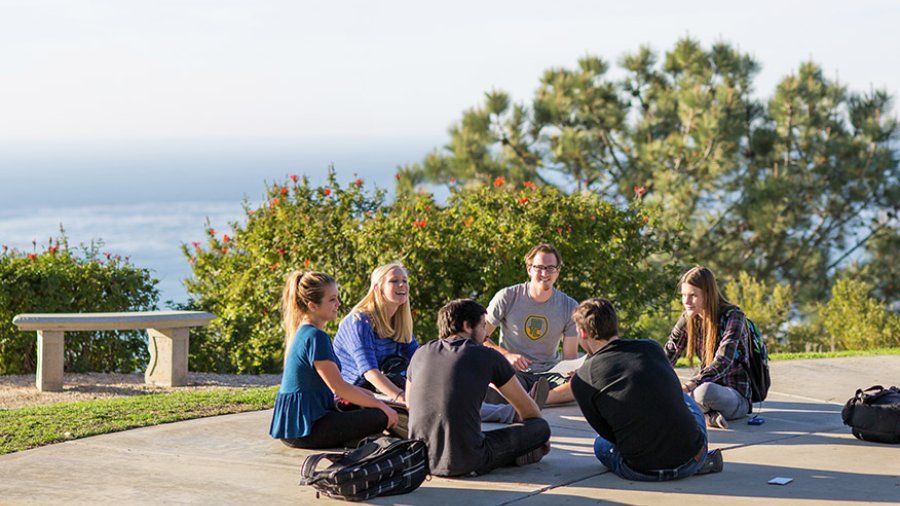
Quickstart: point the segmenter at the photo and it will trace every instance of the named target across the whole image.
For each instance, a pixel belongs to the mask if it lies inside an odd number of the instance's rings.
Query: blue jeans
[[[683,464],[673,469],[663,469],[648,471],[640,471],[633,469],[624,461],[615,444],[599,436],[594,441],[594,451],[599,461],[612,472],[622,478],[633,481],[666,481],[689,477],[697,472],[706,461],[706,452],[696,461],[693,457]],[[686,405],[694,416],[704,436],[704,450],[706,449],[708,440],[704,415],[695,401],[687,394],[683,394]]]

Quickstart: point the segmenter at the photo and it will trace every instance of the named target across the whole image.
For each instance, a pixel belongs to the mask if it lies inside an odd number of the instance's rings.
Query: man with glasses
[[[576,301],[553,286],[559,275],[562,264],[560,254],[552,245],[544,243],[533,247],[525,257],[526,268],[529,275],[529,281],[502,289],[492,299],[487,310],[487,336],[491,335],[496,327],[500,328],[499,346],[489,339],[484,344],[499,351],[515,369],[518,378],[527,391],[542,378],[546,378],[551,387],[546,403],[550,405],[572,402],[573,398],[567,376],[556,373],[547,373],[562,359],[573,359],[577,357],[578,340],[572,313],[577,305]],[[486,402],[502,402],[500,396],[490,393]],[[558,351],[562,340],[562,354]]]

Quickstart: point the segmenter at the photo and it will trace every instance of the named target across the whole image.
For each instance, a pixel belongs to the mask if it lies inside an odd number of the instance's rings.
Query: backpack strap
[[[327,472],[323,471],[316,471],[317,466],[321,460],[326,458],[332,462],[336,462],[345,456],[345,453],[320,453],[307,456],[301,468],[301,476],[300,485],[310,485],[319,481],[326,477]]]

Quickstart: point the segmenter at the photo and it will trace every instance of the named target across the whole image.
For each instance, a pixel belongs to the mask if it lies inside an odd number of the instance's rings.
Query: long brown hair
[[[285,333],[285,358],[286,358],[297,330],[303,318],[309,311],[309,303],[319,304],[322,300],[327,286],[336,285],[335,278],[323,273],[312,271],[293,271],[286,276],[285,285],[283,289],[281,306],[282,310],[282,322]]]
[[[400,262],[393,262],[378,267],[373,270],[370,279],[370,289],[360,302],[351,310],[351,314],[357,313],[355,317],[359,318],[359,313],[363,313],[368,316],[375,332],[379,337],[388,338],[405,345],[411,341],[413,333],[412,317],[408,292],[407,301],[399,307],[392,317],[387,316],[386,303],[382,290],[382,285],[393,269],[400,269],[407,273],[405,268]]]
[[[701,364],[704,368],[713,361],[718,343],[718,334],[719,314],[723,307],[729,303],[719,291],[714,274],[707,267],[697,266],[684,273],[679,282],[679,291],[683,284],[688,284],[701,290],[704,301],[700,312],[687,319],[687,356],[689,363],[693,362],[696,344],[700,334],[704,336]]]

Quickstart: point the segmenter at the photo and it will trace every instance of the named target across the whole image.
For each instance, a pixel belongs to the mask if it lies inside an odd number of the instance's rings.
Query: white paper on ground
[[[768,481],[769,484],[780,485],[785,485],[790,483],[794,480],[793,479],[788,477],[776,477]]]
[[[575,359],[565,360],[560,361],[556,366],[546,372],[552,373],[556,373],[560,374],[564,376],[568,374],[568,373],[581,367],[584,362],[586,356],[582,356]]]

